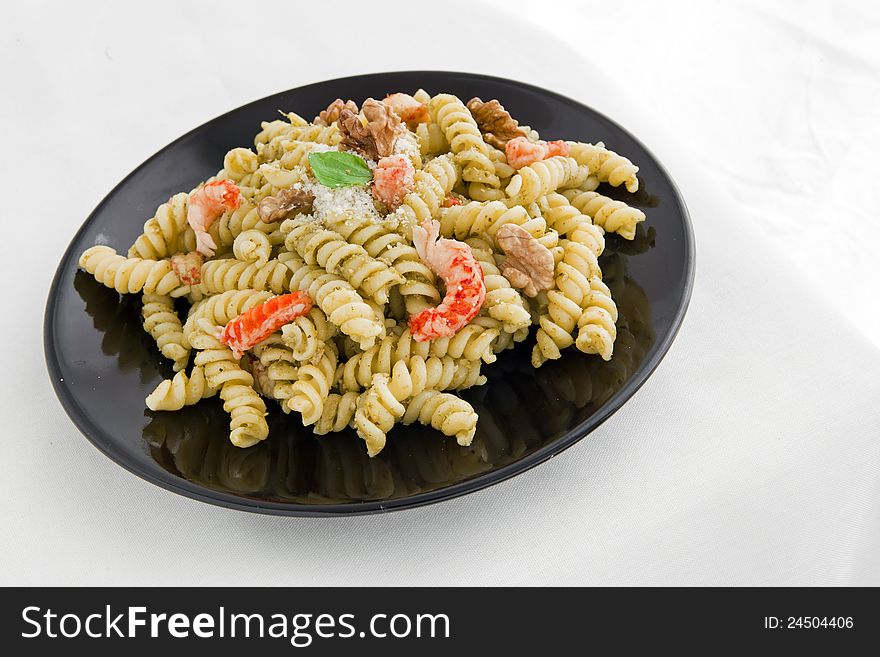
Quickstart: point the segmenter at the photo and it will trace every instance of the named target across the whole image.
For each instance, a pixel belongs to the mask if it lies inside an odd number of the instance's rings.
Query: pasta
[[[254,347],[252,352],[253,359],[246,361],[249,372],[254,376],[254,388],[265,396],[281,401],[288,399],[293,393],[293,384],[298,380],[298,362],[291,348],[276,334]]]
[[[358,398],[353,422],[358,434],[366,444],[368,455],[374,456],[382,450],[386,443],[386,435],[397,421],[404,415],[406,409],[396,397],[402,394],[398,390],[396,396],[389,384],[390,380],[387,375],[377,374],[373,376],[371,386],[363,393]]]
[[[450,145],[450,149],[456,160],[462,167],[462,177],[465,181],[483,183],[493,188],[500,188],[500,180],[495,171],[492,156],[495,149],[484,141],[477,125],[470,112],[461,100],[451,94],[439,94],[431,99],[428,105],[433,121],[439,126]]]
[[[476,428],[478,417],[472,406],[464,400],[454,395],[433,390],[427,390],[415,396],[409,403],[402,418],[402,424],[411,424],[417,421],[422,424],[429,425],[448,436],[454,436],[460,445],[468,445],[473,438]]]
[[[487,291],[483,309],[488,315],[502,324],[503,330],[509,333],[514,333],[529,326],[532,320],[522,296],[511,285],[498,268],[495,262],[491,244],[483,238],[471,238],[465,241],[470,246],[474,256],[481,266]]]
[[[305,290],[334,325],[338,326],[340,331],[357,341],[362,349],[370,348],[374,343],[376,338],[385,332],[384,322],[379,319],[374,311],[347,281],[337,275],[327,272],[320,266],[303,264],[293,269],[290,285],[291,289]],[[287,261],[288,268],[296,261]]]
[[[163,380],[157,387],[146,399],[146,406],[153,411],[170,411],[179,410],[185,406],[191,406],[203,399],[216,395],[217,389],[207,384],[203,366],[195,366],[189,376],[184,371],[178,371],[172,379]]]
[[[593,191],[566,190],[563,194],[575,208],[592,219],[593,223],[607,232],[614,232],[631,241],[635,236],[636,228],[639,223],[645,220],[645,214],[640,210],[633,208],[622,202],[610,198]]]
[[[337,357],[335,348],[329,348],[324,350],[314,364],[310,363],[300,367],[296,381],[291,386],[291,394],[285,402],[285,409],[297,411],[302,415],[303,425],[308,426],[317,422],[322,417],[324,400],[329,393],[335,376]]]
[[[280,294],[288,289],[291,273],[290,269],[282,262],[276,260],[268,261],[263,264],[236,259],[217,259],[205,263],[201,269],[201,282],[198,287],[198,293],[210,295],[232,290],[270,290],[276,294]]]
[[[178,277],[173,273],[171,263],[166,260],[153,260],[138,258],[127,258],[117,254],[115,250],[107,246],[98,245],[87,249],[80,258],[79,265],[86,271],[106,286],[122,294],[134,294],[138,293],[179,296],[186,294],[189,289],[183,288]]]
[[[586,298],[586,306],[578,321],[578,333],[576,343],[578,349],[584,353],[593,354],[599,354],[605,361],[610,360],[616,335],[617,308],[606,285],[596,277],[591,277],[590,282],[590,292]]]
[[[591,281],[587,279],[587,275],[571,263],[577,262],[579,248],[592,255],[592,251],[587,250],[578,242],[568,242],[563,248],[563,257],[555,266],[556,289],[547,292],[547,302],[546,310],[540,314],[538,322],[537,341],[532,353],[532,366],[539,367],[545,360],[561,358],[561,349],[571,346],[574,342],[573,333],[581,318],[585,307],[590,303],[592,294]],[[607,344],[609,349],[613,339]]]
[[[240,183],[255,172],[259,166],[259,158],[252,150],[244,148],[236,148],[229,151],[224,158],[224,162],[223,177],[227,177],[235,182]]]
[[[267,399],[284,411],[278,421],[300,421],[318,436],[353,428],[372,458],[387,445],[396,424],[425,424],[466,447],[475,437],[478,412],[456,392],[485,385],[484,367],[535,333],[530,349],[534,368],[563,357],[565,349],[579,350],[616,377],[617,365],[608,365],[618,334],[617,288],[602,281],[606,231],[638,245],[637,228],[647,218],[641,210],[604,195],[603,184],[638,190],[637,166],[600,143],[544,141],[528,126],[519,126],[498,103],[464,102],[453,94],[418,91],[412,96],[393,94],[381,101],[335,101],[311,123],[293,112],[263,123],[252,148],[230,148],[217,175],[161,204],[124,256],[108,245],[95,245],[81,254],[80,267],[118,294],[141,294],[143,326],[173,370],[145,399],[150,411],[176,411],[218,395],[229,420],[230,443],[245,448],[269,438]],[[600,395],[547,374],[548,391],[584,405]],[[632,349],[632,333],[623,318],[621,345]],[[620,264],[605,255],[612,277],[620,278]],[[504,128],[485,117],[503,111]],[[189,302],[185,318],[175,310]]]
[[[414,247],[400,234],[385,223],[377,223],[367,216],[352,216],[348,214],[338,214],[326,218],[326,225],[344,237],[348,242],[362,246],[372,258],[384,258],[405,280],[396,288],[402,297],[408,314],[415,314],[440,301],[440,295],[435,285],[433,273],[420,259]]]
[[[316,435],[325,435],[332,432],[339,432],[352,423],[356,409],[357,401],[360,395],[356,392],[347,392],[342,394],[330,393],[325,400],[321,416],[313,428]]]
[[[381,305],[388,303],[388,292],[391,287],[404,282],[403,277],[392,268],[376,258],[372,258],[361,245],[348,243],[344,237],[334,231],[322,228],[316,222],[302,219],[292,219],[288,227],[289,231],[285,244],[289,249],[297,252],[307,264],[318,264],[330,273],[342,276],[354,287]]]
[[[220,390],[220,396],[224,403],[224,410],[230,414],[230,441],[238,447],[248,447],[268,437],[268,425],[265,419],[266,413],[265,403],[252,387],[253,381],[252,375],[242,369],[230,350],[226,348],[214,338],[196,356],[194,365],[204,367],[205,377],[208,385]]]
[[[320,308],[313,307],[307,315],[298,317],[290,323],[282,327],[281,331],[282,341],[291,351],[293,358],[300,362],[307,362],[320,357],[325,347],[337,334],[337,328]]]
[[[143,328],[154,338],[162,355],[174,362],[173,368],[176,373],[186,367],[190,354],[190,347],[184,335],[181,321],[174,309],[173,300],[169,296],[154,294],[143,294],[142,305]]]
[[[461,177],[461,168],[453,163],[449,157],[444,155],[433,159],[421,170],[414,173],[414,190],[405,196],[398,213],[409,226],[418,224],[423,221],[435,218],[443,202],[452,190]]]
[[[341,391],[356,391],[369,387],[375,374],[390,374],[392,369],[401,363],[404,368],[397,373],[408,378],[410,387],[418,392],[431,388],[441,390],[460,390],[483,384],[486,378],[480,374],[481,361],[455,359],[449,356],[440,357],[415,355],[408,359],[383,359],[375,348],[354,356],[339,367],[336,374],[337,384]]]
[[[604,230],[592,222],[589,216],[582,214],[578,209],[571,205],[565,196],[553,193],[542,200],[544,215],[548,226],[555,230],[560,235],[585,246],[597,256],[601,255],[605,247]]]
[[[588,171],[579,167],[575,159],[562,156],[555,156],[522,168],[518,172],[511,180],[505,191],[511,202],[520,205],[527,205],[561,188],[568,186],[576,186],[582,183],[588,176]]]
[[[188,194],[180,193],[171,197],[169,201],[159,206],[155,215],[144,224],[142,235],[137,238],[128,252],[128,257],[138,257],[148,259],[160,259],[182,251],[192,251],[195,247],[195,238],[187,223]]]
[[[233,243],[233,253],[236,259],[249,263],[257,264],[259,266],[265,266],[271,257],[272,251],[272,244],[270,239],[266,233],[253,229],[241,232],[235,239]]]
[[[637,177],[638,168],[626,158],[605,148],[604,143],[591,144],[575,142],[568,142],[571,155],[579,165],[586,167],[590,175],[595,175],[600,182],[606,182],[614,186],[624,185],[629,192],[636,192],[640,186]]]

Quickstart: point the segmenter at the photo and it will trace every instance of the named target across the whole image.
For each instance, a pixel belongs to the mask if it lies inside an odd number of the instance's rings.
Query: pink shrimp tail
[[[542,140],[533,142],[524,137],[516,137],[508,142],[505,149],[508,164],[517,170],[556,155],[568,156],[570,149],[567,143],[561,140],[546,142]]]
[[[212,237],[208,232],[202,231],[195,231],[196,241],[196,250],[201,254],[210,257],[215,254],[216,244]]]
[[[273,333],[296,318],[309,312],[313,304],[312,300],[305,292],[298,291],[274,297],[249,309],[232,320],[223,328],[219,338],[220,342],[228,346],[236,359],[242,358],[244,352],[266,339]]]
[[[486,290],[482,268],[476,260],[470,247],[459,241],[439,237],[439,222],[430,221],[413,228],[413,241],[419,255],[432,271],[443,279],[447,289],[445,297],[437,307],[425,310],[409,318],[409,327],[414,338],[419,342],[442,337],[450,337],[466,325],[479,311],[486,298]]]
[[[201,187],[190,194],[187,213],[187,220],[195,235],[198,252],[206,256],[213,256],[217,245],[208,233],[210,226],[228,209],[235,209],[239,207],[242,201],[242,195],[237,185],[229,180],[215,180]]]

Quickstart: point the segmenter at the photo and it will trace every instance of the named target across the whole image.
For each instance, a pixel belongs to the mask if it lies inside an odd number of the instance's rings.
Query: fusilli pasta
[[[645,220],[645,215],[641,210],[629,206],[623,202],[612,199],[593,191],[567,190],[563,193],[572,205],[582,213],[592,218],[594,224],[600,227],[607,232],[616,232],[626,239],[634,240],[637,224]]]
[[[526,339],[536,325],[532,364],[536,368],[574,346],[614,378],[631,369],[633,353],[609,363],[617,336],[618,309],[600,266],[607,230],[632,240],[645,213],[602,194],[602,184],[638,189],[637,166],[599,143],[545,142],[528,126],[520,126],[498,103],[464,102],[452,94],[418,91],[412,96],[392,93],[382,101],[335,101],[311,123],[293,112],[263,123],[252,148],[234,147],[225,154],[222,170],[188,193],[180,192],[158,207],[124,257],[105,244],[91,247],[81,255],[79,266],[101,283],[121,294],[142,294],[143,327],[176,372],[145,398],[150,411],[176,411],[218,394],[229,417],[230,441],[241,448],[255,445],[269,436],[267,398],[289,415],[276,415],[272,423],[297,416],[319,436],[353,427],[373,457],[385,447],[394,424],[422,423],[467,446],[474,439],[478,417],[472,405],[452,392],[485,385],[483,366]],[[610,384],[597,391],[545,373],[546,394],[560,396],[581,406],[607,397]],[[624,349],[632,349],[632,326],[651,322],[636,313],[620,326]],[[482,445],[471,448],[468,471],[479,472]],[[623,277],[621,263],[606,255],[610,280]],[[380,490],[391,491],[397,484],[387,471]],[[510,453],[523,453],[532,443],[517,440]],[[567,415],[548,419],[554,428],[572,419]],[[511,426],[523,422],[522,411],[514,408]],[[190,304],[184,322],[174,307]],[[481,392],[468,393],[479,409]]]
[[[579,165],[587,167],[591,175],[595,175],[600,182],[606,182],[614,186],[624,185],[629,192],[636,192],[640,186],[637,177],[638,168],[626,158],[606,148],[602,142],[595,144],[575,142],[568,142],[571,155]]]
[[[174,362],[173,368],[175,372],[182,370],[188,362],[190,353],[190,346],[186,340],[180,319],[175,311],[172,298],[168,296],[155,294],[143,294],[142,305],[143,328],[154,338],[162,355]]]
[[[189,292],[188,287],[182,286],[178,277],[174,274],[169,260],[152,260],[135,257],[127,258],[117,254],[115,250],[107,246],[98,245],[88,249],[80,256],[79,265],[104,285],[122,294],[133,294],[140,293],[178,296],[182,296]]]
[[[151,394],[146,398],[145,402],[148,408],[153,411],[170,411],[179,410],[185,406],[193,405],[205,398],[214,396],[218,390],[207,383],[203,367],[195,366],[189,376],[184,371],[178,371],[172,379],[163,380]]]

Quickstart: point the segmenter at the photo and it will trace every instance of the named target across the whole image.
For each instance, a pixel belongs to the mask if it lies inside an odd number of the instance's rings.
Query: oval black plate
[[[107,456],[146,480],[177,493],[230,508],[282,515],[311,516],[374,512],[428,504],[480,489],[531,468],[585,437],[635,393],[658,364],[673,340],[688,305],[694,272],[694,244],[686,208],[670,177],[641,143],[614,122],[577,102],[537,87],[494,77],[450,72],[396,72],[332,80],[287,91],[253,102],[204,124],[162,149],[127,177],[102,201],[77,233],[60,264],[49,293],[44,330],[47,365],[57,396],[79,429]],[[275,118],[279,109],[311,117],[336,97],[360,99],[421,88],[433,93],[450,92],[462,97],[498,98],[517,118],[549,139],[601,140],[640,166],[641,189],[634,195],[610,187],[603,192],[646,210],[648,218],[632,243],[610,235],[601,266],[620,310],[614,358],[609,362],[573,351],[535,371],[529,364],[530,341],[485,369],[490,383],[463,393],[481,415],[472,446],[465,448],[421,426],[394,428],[383,453],[368,459],[362,442],[351,431],[319,438],[274,406],[270,411],[271,439],[244,451],[228,443],[227,419],[216,397],[174,414],[146,412],[143,399],[171,371],[139,324],[140,298],[121,297],[76,269],[79,253],[99,241],[124,251],[159,204],[216,172],[228,148],[250,145],[261,121]]]

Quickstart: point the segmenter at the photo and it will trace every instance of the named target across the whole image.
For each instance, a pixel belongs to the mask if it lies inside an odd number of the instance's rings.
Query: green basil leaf
[[[313,152],[308,155],[309,162],[315,176],[320,183],[331,188],[368,184],[372,179],[372,173],[364,159],[348,152],[328,151],[326,152]]]

